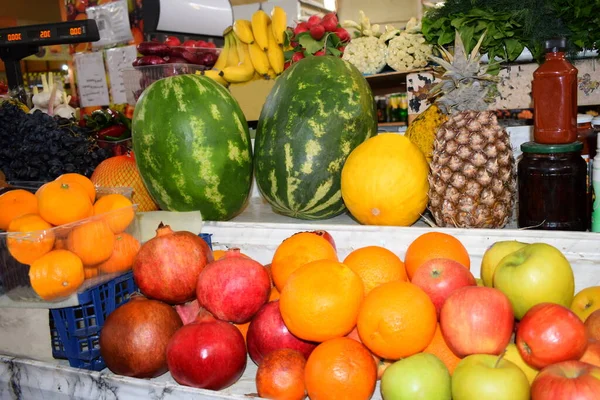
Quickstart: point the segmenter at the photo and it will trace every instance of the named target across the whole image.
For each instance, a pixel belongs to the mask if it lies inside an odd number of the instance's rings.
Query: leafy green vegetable
[[[600,46],[600,1],[596,0],[552,0],[552,6],[571,32],[570,38],[574,45],[581,49],[591,49]]]

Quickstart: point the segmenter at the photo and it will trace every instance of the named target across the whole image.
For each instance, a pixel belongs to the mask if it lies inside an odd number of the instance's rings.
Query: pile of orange
[[[110,194],[97,198],[95,185],[84,175],[69,173],[43,185],[34,194],[20,189],[8,191],[0,196],[0,229],[8,232],[7,247],[12,257],[21,263],[31,265],[29,274],[32,287],[42,299],[51,300],[66,296],[76,291],[85,279],[94,277],[101,273],[114,273],[127,271],[131,266],[140,246],[136,238],[125,231],[133,221],[135,213],[132,201],[120,194]]]
[[[288,330],[299,338],[320,343],[306,361],[304,376],[304,384],[310,399],[344,399],[352,392],[352,398],[369,399],[375,389],[376,381],[385,367],[394,361],[422,352],[430,353],[438,357],[452,373],[460,359],[448,347],[439,327],[436,310],[429,296],[420,288],[409,282],[415,271],[425,262],[434,258],[447,258],[458,262],[466,267],[470,266],[469,254],[458,238],[439,232],[430,232],[417,237],[408,247],[403,261],[396,253],[379,246],[367,246],[353,250],[341,263],[336,251],[326,239],[309,232],[302,232],[286,238],[276,250],[270,268],[274,283],[280,293],[280,312]]]

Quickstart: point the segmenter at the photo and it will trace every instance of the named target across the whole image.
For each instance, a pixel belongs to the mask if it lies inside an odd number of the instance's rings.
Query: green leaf
[[[340,45],[341,42],[337,34],[333,33],[328,33],[326,36],[326,46],[327,48],[331,47],[336,48]]]
[[[322,49],[323,49],[325,42],[325,37],[318,41],[312,38],[309,33],[306,35],[298,35],[298,42],[309,54],[313,54]]]
[[[504,42],[506,49],[508,61],[514,61],[522,52],[524,48],[524,45],[517,40],[513,39],[506,39]]]
[[[336,48],[334,47],[327,47],[327,53],[332,55],[338,57],[342,55],[342,52]]]

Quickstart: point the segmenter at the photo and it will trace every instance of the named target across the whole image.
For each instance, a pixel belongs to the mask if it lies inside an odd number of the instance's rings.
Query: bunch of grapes
[[[56,179],[60,174],[76,172],[89,177],[99,163],[110,156],[109,151],[98,147],[96,141],[91,135],[89,130],[81,127],[73,120],[57,117],[53,117],[40,111],[36,111],[32,114],[27,114],[17,106],[8,102],[3,102],[0,106],[0,169],[5,175],[7,181],[34,181],[43,182]]]

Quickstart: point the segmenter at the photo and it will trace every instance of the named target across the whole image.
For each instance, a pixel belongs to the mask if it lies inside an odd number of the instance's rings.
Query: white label
[[[100,40],[96,42],[92,42],[92,47],[97,48],[131,41],[132,37],[129,19],[127,0],[121,0],[112,2],[93,7],[86,8],[87,18],[96,20],[99,32]]]
[[[137,51],[135,46],[128,46],[124,47],[119,47],[105,50],[106,58],[106,63],[109,75],[110,85],[110,91],[113,104],[122,104],[127,103],[126,92],[123,80],[122,70],[127,67],[131,67],[132,62],[136,59]]]
[[[91,53],[78,53],[74,55],[74,59],[76,68],[78,89],[80,100],[80,104],[82,107],[110,105],[107,82],[102,53],[100,52],[93,52]]]

